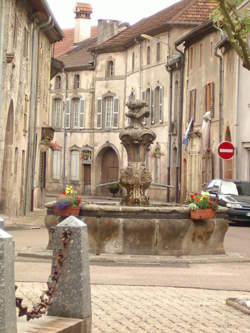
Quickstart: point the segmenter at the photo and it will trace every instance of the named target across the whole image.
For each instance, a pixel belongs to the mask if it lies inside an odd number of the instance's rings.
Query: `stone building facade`
[[[0,2],[0,122],[0,200],[2,212],[12,215],[23,215],[39,205],[42,199],[42,194],[44,190],[44,184],[41,164],[45,164],[45,157],[40,153],[39,144],[44,131],[48,127],[49,101],[49,90],[51,63],[51,44],[62,39],[63,34],[48,7],[41,1],[19,1],[5,0]]]
[[[248,91],[250,79],[250,72],[244,69],[239,58],[236,53],[230,46],[225,37],[214,27],[212,22],[207,22],[176,41],[179,47],[183,44],[185,57],[184,72],[183,133],[189,131],[186,146],[182,153],[182,196],[183,200],[189,192],[199,192],[212,178],[237,179],[250,181],[249,144],[250,136],[247,127],[250,122],[249,115],[249,97]],[[235,147],[235,157],[230,160],[222,160],[218,154],[218,144],[223,141],[228,141],[233,143]]]
[[[175,48],[175,40],[209,18],[209,14],[214,7],[213,1],[190,1],[184,0],[164,10],[129,27],[113,22],[99,21],[97,41],[92,38],[83,40],[59,58],[65,65],[64,72],[57,76],[51,83],[51,112],[50,119],[56,128],[55,137],[62,149],[49,153],[47,188],[48,192],[60,192],[66,183],[72,183],[81,193],[102,194],[108,194],[107,187],[99,185],[118,180],[121,168],[126,167],[127,159],[125,151],[120,142],[119,135],[120,129],[129,125],[125,115],[127,110],[126,103],[129,98],[143,99],[147,102],[150,113],[149,119],[145,120],[148,126],[154,130],[157,136],[157,141],[146,158],[146,163],[153,174],[153,184],[149,194],[152,199],[166,201],[178,197],[180,190],[180,165],[177,165],[177,155],[181,153],[178,144],[178,135],[180,138],[182,120],[179,115],[181,77],[180,71],[166,72],[166,66],[171,58],[175,58],[178,54]],[[107,36],[102,30],[110,31],[110,24],[116,27],[112,29],[113,37]],[[60,120],[55,124],[55,113]],[[169,158],[171,154],[171,163]]]

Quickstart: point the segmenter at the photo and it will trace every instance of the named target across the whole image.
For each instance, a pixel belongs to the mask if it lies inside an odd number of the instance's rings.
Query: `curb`
[[[206,257],[204,256],[185,256],[181,257],[163,256],[150,256],[123,255],[94,255],[90,254],[89,257],[90,264],[95,265],[100,265],[135,266],[166,266],[173,265],[204,264],[229,263],[250,263],[250,257],[244,257],[236,253],[232,254],[224,255],[210,255]],[[52,250],[44,250],[35,252],[27,251],[18,251],[16,254],[16,260],[19,258],[41,259],[52,260]]]

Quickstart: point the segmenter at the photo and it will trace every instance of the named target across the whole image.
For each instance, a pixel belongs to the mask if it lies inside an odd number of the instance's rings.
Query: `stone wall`
[[[195,255],[224,254],[224,238],[228,228],[228,222],[226,219],[226,209],[220,209],[217,214],[215,219],[203,220],[195,221],[189,218],[189,209],[181,207],[137,207],[98,205],[86,204],[81,207],[80,218],[88,225],[89,249],[90,253],[100,254],[101,253],[149,255]],[[52,215],[52,209],[49,207],[46,219],[51,225],[58,222],[58,218]]]

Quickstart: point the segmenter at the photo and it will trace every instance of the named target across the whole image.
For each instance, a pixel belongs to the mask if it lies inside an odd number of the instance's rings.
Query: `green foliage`
[[[217,9],[213,12],[212,17],[215,24],[226,33],[228,40],[232,47],[237,53],[243,62],[243,66],[249,70],[250,70],[250,48],[249,43],[250,23],[250,19],[249,8],[238,8],[243,2],[243,0],[213,0],[218,4]]]

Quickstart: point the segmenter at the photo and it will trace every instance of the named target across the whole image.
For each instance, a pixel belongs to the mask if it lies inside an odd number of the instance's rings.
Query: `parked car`
[[[228,215],[230,221],[241,222],[250,222],[250,182],[242,181],[234,181],[230,180],[214,179],[207,186],[206,190],[212,198],[216,198],[218,201],[220,206],[224,206],[229,208]]]

